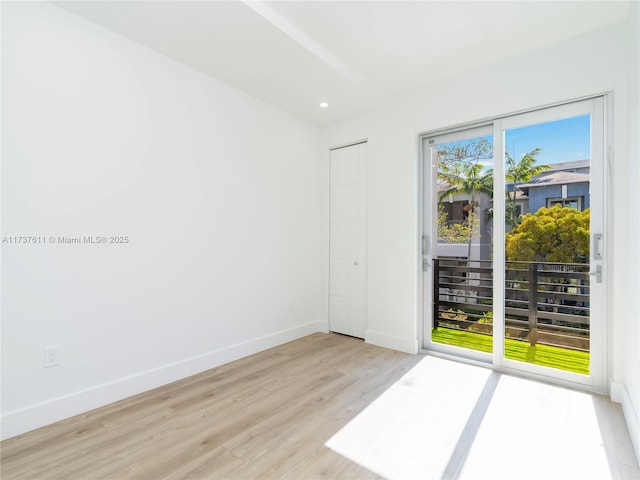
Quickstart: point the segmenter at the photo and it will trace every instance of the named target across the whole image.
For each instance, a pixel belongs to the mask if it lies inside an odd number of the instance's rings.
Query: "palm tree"
[[[506,181],[513,183],[513,194],[512,199],[507,191],[507,199],[511,202],[510,209],[507,205],[507,223],[513,226],[516,218],[516,196],[518,184],[529,182],[534,177],[551,168],[547,165],[536,165],[537,157],[541,150],[540,148],[536,148],[530,152],[526,153],[517,161],[507,152],[505,152],[506,162],[506,171],[505,175]]]
[[[458,164],[453,168],[446,168],[441,170],[438,174],[440,178],[448,184],[449,188],[440,195],[440,201],[450,195],[461,193],[471,194],[470,206],[468,210],[471,230],[469,237],[468,252],[468,259],[471,260],[471,246],[474,228],[473,224],[474,220],[473,212],[478,203],[475,199],[475,193],[485,193],[493,197],[493,169],[486,169],[481,163],[468,163],[464,164]]]

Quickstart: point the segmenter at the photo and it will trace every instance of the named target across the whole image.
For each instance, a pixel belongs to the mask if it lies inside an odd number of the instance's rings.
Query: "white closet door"
[[[330,255],[329,322],[331,331],[357,337],[364,338],[366,326],[366,261],[365,238],[366,230],[365,219],[366,195],[365,184],[367,143],[359,144],[332,150],[330,157]]]

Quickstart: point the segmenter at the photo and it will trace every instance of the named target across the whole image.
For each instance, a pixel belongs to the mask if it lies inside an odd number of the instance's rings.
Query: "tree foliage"
[[[505,154],[505,166],[506,170],[505,175],[506,181],[511,183],[513,186],[512,196],[506,191],[507,201],[505,208],[505,217],[506,224],[513,227],[519,224],[522,218],[517,213],[516,197],[518,185],[524,183],[531,181],[532,178],[551,168],[547,165],[536,165],[537,157],[541,150],[539,147],[523,155],[517,162],[514,157],[507,152]]]
[[[462,163],[439,174],[440,179],[445,181],[449,187],[440,195],[440,200],[450,195],[461,193],[465,193],[470,195],[471,199],[468,205],[470,208],[468,220],[468,224],[472,233],[477,231],[478,226],[476,221],[475,208],[479,205],[474,196],[478,192],[485,193],[491,196],[493,195],[493,170],[487,171],[481,163]],[[471,260],[471,246],[474,235],[470,234],[468,238],[468,251],[467,258]]]
[[[440,201],[450,195],[462,193],[469,194],[471,198],[468,205],[470,209],[466,227],[468,231],[468,251],[467,258],[471,259],[471,246],[473,238],[479,238],[478,224],[474,210],[479,205],[475,198],[476,193],[486,193],[493,198],[493,170],[485,168],[482,161],[493,158],[492,143],[482,137],[470,140],[442,145],[438,151],[438,179],[446,184],[446,189],[440,195]],[[443,233],[459,237],[462,233],[454,230],[462,228],[451,226],[448,232],[443,228]]]
[[[473,164],[480,163],[485,160],[489,160],[493,158],[493,152],[492,143],[484,138],[476,138],[459,142],[452,142],[447,144],[439,145],[438,154],[438,169],[439,173],[444,173],[450,170],[454,170],[463,164]]]
[[[551,168],[547,165],[536,165],[537,157],[541,150],[540,148],[536,148],[530,152],[526,153],[517,161],[507,152],[505,154],[506,180],[514,185],[514,200],[515,198],[515,188],[520,183],[524,183],[528,182],[534,177]]]
[[[459,243],[468,242],[472,238],[479,238],[479,222],[476,221],[476,213],[474,212],[470,213],[466,220],[460,223],[449,223],[447,220],[447,211],[439,204],[437,223],[438,241],[444,243]]]
[[[465,193],[471,195],[472,203],[474,199],[474,193],[479,192],[485,193],[491,196],[493,195],[493,170],[485,170],[483,165],[479,163],[464,163],[439,173],[439,178],[447,183],[448,187],[440,196],[440,200],[452,194]]]
[[[437,171],[439,180],[446,183],[449,188],[440,195],[440,200],[451,194],[464,193],[473,195],[474,192],[482,192],[493,196],[493,169],[485,169],[484,161],[493,159],[493,144],[485,138],[472,139],[439,145]]]
[[[522,222],[506,235],[506,258],[510,261],[538,261],[572,263],[587,263],[589,256],[589,231],[590,213],[589,208],[581,212],[568,207],[555,206],[551,208],[542,208],[533,214],[523,215]]]

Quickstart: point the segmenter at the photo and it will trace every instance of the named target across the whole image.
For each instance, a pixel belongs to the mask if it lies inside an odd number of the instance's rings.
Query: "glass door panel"
[[[440,350],[463,349],[489,353],[493,351],[492,240],[491,228],[493,185],[493,143],[490,126],[428,139],[425,147],[428,151],[431,192],[430,208],[428,213],[430,246],[427,261],[433,269],[427,271],[426,285],[430,283],[432,304],[424,306],[431,310],[430,343]]]
[[[503,304],[503,356],[505,365],[548,375],[589,383],[594,365],[601,365],[601,353],[597,346],[595,361],[593,355],[594,325],[593,306],[601,301],[600,291],[601,282],[589,273],[601,269],[601,257],[594,261],[593,248],[602,251],[598,234],[597,244],[593,245],[594,232],[602,233],[603,199],[594,202],[593,195],[601,193],[604,174],[600,175],[602,156],[597,146],[602,144],[602,138],[594,139],[597,123],[594,117],[594,100],[519,116],[503,122],[504,185],[503,212],[504,225]],[[602,318],[596,318],[594,323],[602,323]],[[602,337],[598,328],[597,341]]]

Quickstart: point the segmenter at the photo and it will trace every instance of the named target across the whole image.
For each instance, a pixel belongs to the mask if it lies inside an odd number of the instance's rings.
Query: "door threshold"
[[[610,399],[610,393],[608,388],[599,388],[592,386],[551,377],[509,368],[477,360],[421,348],[419,354],[425,355],[483,368],[511,376],[540,382],[544,384],[563,387],[571,390],[607,396]]]

